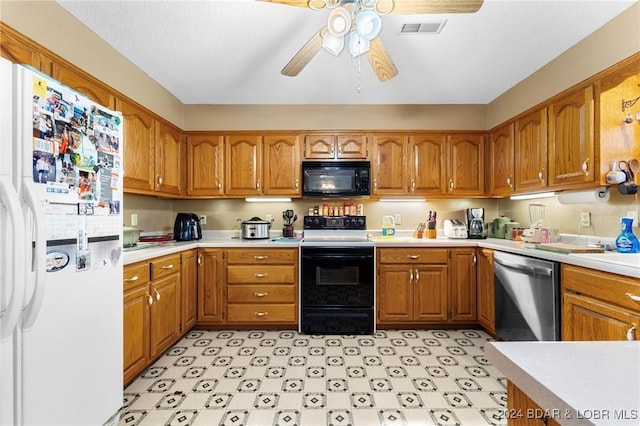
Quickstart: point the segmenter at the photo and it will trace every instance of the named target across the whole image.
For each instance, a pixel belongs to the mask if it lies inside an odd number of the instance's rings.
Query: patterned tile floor
[[[293,331],[235,331],[191,331],[125,390],[120,425],[260,425],[279,426],[462,425],[506,424],[500,415],[506,406],[506,380],[484,357],[483,344],[493,338],[479,330],[384,330],[370,336],[335,336],[303,335]]]

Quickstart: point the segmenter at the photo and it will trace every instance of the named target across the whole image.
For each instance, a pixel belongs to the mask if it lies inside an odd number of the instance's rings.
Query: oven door
[[[303,247],[301,249],[301,300],[303,309],[310,308],[372,307],[374,303],[374,247],[350,247],[346,246],[326,247]]]

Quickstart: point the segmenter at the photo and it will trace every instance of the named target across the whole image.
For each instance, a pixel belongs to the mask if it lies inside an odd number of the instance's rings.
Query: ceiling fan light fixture
[[[370,41],[366,38],[362,36],[358,31],[354,31],[350,33],[348,45],[349,51],[353,58],[370,51]]]
[[[356,18],[356,31],[368,40],[371,40],[378,36],[381,30],[382,26],[382,21],[379,15],[371,10],[366,10],[359,13]]]
[[[347,34],[351,30],[352,22],[351,13],[344,7],[337,7],[331,11],[328,18],[327,25],[328,32],[332,35],[336,37],[341,37]]]
[[[334,55],[337,56],[343,51],[345,42],[343,36],[337,37],[327,32],[323,38],[322,46],[325,50]]]

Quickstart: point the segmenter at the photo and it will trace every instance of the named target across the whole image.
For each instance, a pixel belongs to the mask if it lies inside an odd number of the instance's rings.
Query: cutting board
[[[604,248],[581,246],[563,243],[541,243],[536,246],[536,248],[546,250],[558,252],[563,253],[604,253]]]

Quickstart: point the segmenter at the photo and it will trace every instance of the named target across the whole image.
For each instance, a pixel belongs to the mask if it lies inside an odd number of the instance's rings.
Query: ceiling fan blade
[[[272,3],[276,3],[286,5],[299,7],[303,7],[307,8],[308,6],[308,0],[256,0],[258,1]]]
[[[322,48],[323,37],[323,32],[326,31],[326,27],[322,28],[308,40],[306,44],[298,51],[285,67],[281,70],[281,74],[288,76],[297,76],[302,70],[315,56]]]
[[[393,79],[398,73],[398,71],[394,63],[388,54],[378,36],[370,41],[370,49],[367,53],[367,56],[370,63],[379,80],[383,82]]]
[[[384,0],[378,2],[377,11],[382,14],[388,13],[393,14],[435,14],[458,13],[473,13],[478,11],[483,4],[483,0],[408,0],[389,2]],[[389,11],[389,7],[393,8]]]

